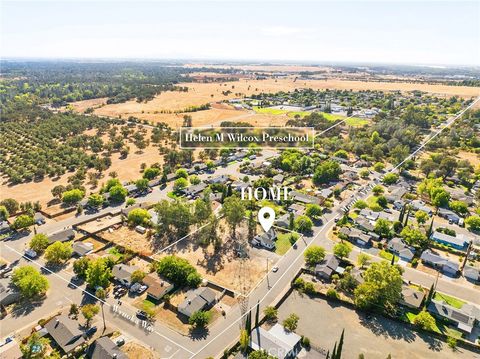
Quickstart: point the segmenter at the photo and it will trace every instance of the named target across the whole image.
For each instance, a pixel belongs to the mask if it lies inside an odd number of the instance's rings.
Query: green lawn
[[[291,245],[290,241],[290,237],[293,233],[281,233],[277,235],[277,236],[275,252],[279,255],[283,255],[290,249]]]
[[[380,257],[389,261],[391,261],[394,256],[393,254],[384,250],[381,250],[378,254]],[[398,258],[396,255],[395,257],[395,262],[399,261],[398,260]]]
[[[467,303],[459,299],[442,293],[436,292],[434,298],[435,300],[447,302],[446,303],[449,305],[456,308],[460,309],[460,308]]]
[[[304,117],[313,113],[309,111],[292,111],[279,109],[269,108],[261,108],[257,106],[254,106],[253,109],[256,113],[262,114],[277,115],[287,115],[292,118],[299,114],[300,117]],[[371,122],[368,119],[356,118],[357,117],[346,118],[346,124],[350,126],[362,126]],[[347,117],[341,115],[333,114],[323,112],[320,112],[327,120],[332,121],[339,120],[343,120]]]
[[[176,199],[182,197],[178,195],[173,191],[169,192],[168,191],[167,195],[169,198],[174,199]]]

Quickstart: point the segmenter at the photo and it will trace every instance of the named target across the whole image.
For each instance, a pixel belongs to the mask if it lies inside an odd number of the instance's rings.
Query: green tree
[[[74,261],[73,266],[73,270],[74,272],[78,277],[85,278],[86,274],[86,272],[91,262],[91,260],[85,256]]]
[[[29,244],[29,247],[38,253],[43,253],[48,246],[49,245],[49,241],[48,236],[42,233],[38,233],[33,236]]]
[[[34,219],[32,216],[24,214],[20,215],[13,221],[12,227],[16,230],[20,230],[28,227],[33,225],[34,223]]]
[[[451,209],[461,215],[466,215],[469,213],[467,204],[465,202],[459,201],[451,201],[449,204],[450,209]]]
[[[12,282],[19,290],[23,297],[30,299],[39,295],[43,295],[47,291],[49,287],[49,283],[46,277],[43,275],[32,266],[24,266],[18,268],[13,271],[12,278]]]
[[[340,242],[335,245],[333,249],[333,253],[338,257],[342,259],[345,258],[347,258],[352,250],[352,246],[350,243],[346,242]]]
[[[420,224],[425,224],[429,217],[427,213],[421,210],[419,210],[415,213],[415,217],[417,221]]]
[[[0,221],[6,221],[10,215],[6,207],[2,205],[0,205]]]
[[[397,182],[399,178],[398,174],[394,173],[388,173],[384,175],[383,179],[383,183],[387,185],[391,185],[396,183]]]
[[[401,298],[402,284],[402,280],[401,269],[397,266],[392,266],[386,261],[374,262],[366,269],[363,275],[364,282],[357,287],[354,292],[354,299],[355,303],[359,308],[366,309],[374,307],[378,307],[383,308],[389,311],[395,308],[399,299]]]
[[[363,268],[371,259],[371,258],[368,254],[362,253],[360,253],[357,257],[357,262],[358,266],[362,267]]]
[[[131,278],[131,282],[134,283],[138,283],[142,282],[146,275],[142,270],[136,270],[132,273]]]
[[[135,183],[136,188],[140,191],[144,191],[148,189],[148,179],[144,178],[140,178],[142,179],[138,179]]]
[[[19,204],[15,199],[11,198],[8,198],[1,201],[0,200],[0,205],[5,207],[10,215],[15,214],[19,209]]]
[[[478,215],[472,215],[474,216],[470,216],[465,219],[465,223],[467,226],[467,228],[473,231],[479,231],[480,229],[480,216]]]
[[[245,329],[241,329],[240,332],[240,340],[239,338],[240,348],[241,352],[246,352],[249,346],[250,338],[248,331]]]
[[[68,260],[72,255],[73,252],[71,244],[66,242],[65,243],[57,241],[50,245],[46,248],[44,257],[49,264],[57,265]]]
[[[175,192],[179,192],[188,187],[188,180],[182,177],[179,178],[175,180],[173,188]]]
[[[375,185],[372,189],[372,193],[373,192],[375,196],[379,196],[379,195],[384,193],[384,191],[385,191],[383,186],[379,185]]]
[[[314,184],[318,186],[329,182],[334,180],[338,180],[339,177],[342,172],[339,164],[335,161],[331,160],[327,160],[320,164],[316,169],[314,173],[313,180]]]
[[[143,173],[143,177],[149,180],[152,180],[157,177],[160,173],[160,169],[159,169],[155,167],[151,167],[146,169],[145,170]]]
[[[193,326],[195,328],[205,328],[208,324],[211,319],[211,312],[209,311],[204,311],[200,310],[195,312],[190,316],[189,320],[189,324]]]
[[[321,207],[317,204],[307,204],[305,214],[309,217],[314,219],[319,217],[322,215],[322,211]]]
[[[188,173],[186,169],[182,168],[181,168],[177,170],[175,174],[177,178],[182,178],[187,179],[188,177]]]
[[[100,309],[99,306],[92,304],[86,304],[81,307],[81,311],[86,321],[86,327],[90,327],[91,322],[94,317],[98,314]]]
[[[419,314],[415,316],[413,320],[413,324],[424,330],[430,331],[434,331],[436,327],[436,322],[432,315],[428,312],[424,310],[419,313]]]
[[[91,194],[88,198],[87,204],[91,207],[98,208],[102,206],[105,200],[104,196],[100,194]]]
[[[65,191],[62,195],[62,201],[67,205],[73,205],[79,202],[84,197],[84,193],[82,190],[78,189],[71,189],[73,190]]]
[[[379,218],[376,222],[374,228],[374,232],[381,236],[385,238],[389,238],[391,235],[391,223],[387,220],[383,218]]]
[[[359,200],[355,202],[354,207],[354,208],[361,209],[359,210],[364,209],[368,207],[368,204],[363,200]]]
[[[86,281],[90,288],[94,288],[99,287],[106,288],[109,284],[110,279],[112,275],[111,270],[107,265],[103,258],[99,258],[91,262],[87,269],[85,273]]]
[[[42,337],[35,331],[28,339],[26,343],[21,345],[20,348],[23,355],[23,358],[28,359],[41,359],[45,358],[46,351],[49,347],[50,341],[48,338]]]
[[[301,216],[297,216],[294,220],[294,226],[296,230],[302,233],[306,233],[311,231],[313,224],[312,220],[308,217],[304,215],[299,215]]]
[[[310,247],[305,250],[304,255],[306,263],[309,266],[314,266],[322,261],[325,257],[325,250],[324,248],[317,245],[311,245]]]
[[[172,255],[162,258],[156,265],[156,269],[159,275],[165,278],[173,283],[178,287],[189,286],[193,287],[197,287],[201,282],[201,277],[195,268],[185,259]]]
[[[244,219],[246,210],[244,204],[242,200],[235,196],[230,197],[226,198],[223,204],[222,210],[222,214],[224,215],[227,222],[231,228],[232,232],[235,234],[236,229],[237,225],[241,223]]]
[[[271,306],[268,306],[264,308],[263,312],[264,316],[267,321],[272,321],[276,320],[278,315],[278,311],[275,307]]]
[[[289,331],[295,331],[298,325],[299,317],[295,313],[291,313],[282,323],[283,327]]]
[[[120,203],[124,202],[126,197],[128,193],[127,189],[126,189],[121,185],[116,185],[112,187],[109,190],[110,199],[114,202]]]
[[[425,248],[428,244],[428,239],[425,234],[423,234],[420,230],[410,226],[406,226],[408,227],[404,227],[400,234],[401,237],[410,245],[417,247]]]
[[[140,225],[144,224],[144,225],[148,223],[151,217],[151,216],[146,209],[142,208],[133,208],[128,214],[128,222],[133,225]]]

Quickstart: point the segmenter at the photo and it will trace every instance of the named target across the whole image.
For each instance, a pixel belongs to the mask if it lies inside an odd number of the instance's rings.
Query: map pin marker
[[[261,225],[265,232],[268,232],[272,226],[274,222],[275,218],[275,212],[271,207],[265,206],[260,209],[258,213],[258,219]]]

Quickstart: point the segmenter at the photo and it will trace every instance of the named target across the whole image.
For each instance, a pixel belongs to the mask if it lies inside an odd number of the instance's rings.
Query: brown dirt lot
[[[246,240],[247,230],[246,222],[241,225],[237,228],[237,237],[235,241],[230,235],[230,231],[225,222],[221,220],[218,232],[222,239],[222,244],[220,249],[215,251],[212,244],[206,247],[198,245],[194,237],[189,237],[184,241],[173,247],[167,252],[161,254],[155,259],[159,259],[168,254],[173,254],[186,259],[193,265],[194,265],[202,276],[212,282],[233,290],[240,293],[246,293],[253,289],[260,279],[264,277],[266,273],[267,261],[270,269],[280,257],[272,252],[265,250],[252,247],[247,243],[249,257],[244,259],[238,258],[235,254],[234,249],[238,247],[238,243]],[[258,228],[258,233],[263,230]]]
[[[159,356],[155,351],[148,349],[141,345],[137,343],[133,342],[128,342],[130,343],[126,343],[122,348],[122,351],[127,355],[129,359],[136,359],[140,358],[145,359],[155,359],[159,358]]]
[[[148,238],[147,234],[141,234],[130,228],[126,226],[123,226],[119,228],[110,232],[109,230],[101,232],[98,235],[102,238],[108,241],[132,250],[133,251],[148,256],[152,255],[154,251],[154,244],[152,239]]]
[[[232,98],[261,93],[272,93],[280,91],[289,91],[302,88],[323,89],[368,90],[392,91],[397,90],[405,92],[419,90],[438,96],[458,96],[466,98],[478,96],[480,92],[479,88],[462,86],[458,86],[419,84],[404,82],[382,82],[352,81],[336,79],[320,80],[295,80],[293,76],[288,78],[260,80],[246,79],[230,82],[202,83],[188,83],[182,84],[189,88],[189,92],[178,92],[172,91],[162,93],[147,103],[139,103],[134,100],[119,104],[105,105],[95,110],[96,114],[105,116],[116,117],[120,116],[124,118],[132,116],[155,122],[165,122],[174,127],[181,125],[184,114],[161,114],[161,110],[180,111],[190,106],[195,106],[223,101]],[[247,117],[248,112],[233,110],[229,108],[213,108],[209,110],[189,113],[193,118],[194,126],[200,126],[209,125],[225,119],[240,120],[239,115],[246,115],[241,119],[264,125],[266,121],[273,121],[272,117],[266,118],[251,114],[251,118]],[[225,91],[232,91],[227,96],[221,93]],[[286,121],[287,117],[275,120]],[[77,106],[84,108],[83,102]],[[74,108],[79,103],[74,103]]]

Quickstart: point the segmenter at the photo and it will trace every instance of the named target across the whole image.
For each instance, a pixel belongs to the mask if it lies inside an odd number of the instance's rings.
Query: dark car
[[[94,326],[90,328],[85,331],[84,335],[87,337],[89,337],[95,334],[98,328],[95,326]]]
[[[145,311],[139,310],[138,312],[137,310],[136,317],[142,320],[147,320],[149,319],[148,315]]]

